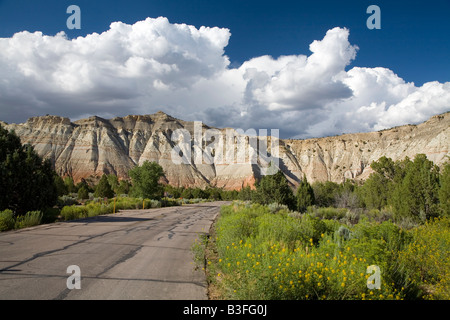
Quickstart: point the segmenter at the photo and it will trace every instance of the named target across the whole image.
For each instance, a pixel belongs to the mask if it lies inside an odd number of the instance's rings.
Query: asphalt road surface
[[[211,225],[224,202],[211,202],[202,204],[144,210],[125,210],[115,214],[80,220],[43,225],[26,229],[0,233],[0,299],[117,299],[124,300],[133,299],[196,300],[207,299],[207,286],[204,272],[196,266],[193,259],[192,244],[199,235],[208,233]],[[69,266],[77,266],[80,270],[71,269],[67,270]],[[78,274],[79,283],[80,289],[75,286]]]

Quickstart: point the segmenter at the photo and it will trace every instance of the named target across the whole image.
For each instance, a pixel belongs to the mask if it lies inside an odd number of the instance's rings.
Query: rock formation
[[[63,176],[72,176],[76,183],[83,178],[99,177],[103,174],[115,174],[122,178],[128,178],[127,172],[137,164],[142,164],[145,160],[158,162],[164,168],[166,181],[175,186],[194,186],[203,187],[208,185],[232,189],[239,189],[247,185],[253,186],[255,182],[261,175],[261,170],[272,160],[261,157],[251,158],[257,153],[259,140],[254,137],[240,134],[232,129],[218,129],[174,118],[162,112],[150,115],[131,115],[107,120],[96,116],[72,122],[67,118],[56,116],[33,117],[23,124],[0,124],[10,130],[14,130],[23,143],[30,143],[40,155],[51,160],[57,173]],[[278,157],[272,158],[293,185],[298,184],[304,173],[310,182],[331,180],[338,183],[348,179],[365,179],[371,174],[370,163],[384,156],[397,160],[423,153],[439,166],[449,158],[450,132],[450,112],[435,116],[420,125],[406,125],[376,132],[348,134],[338,136],[301,140],[269,138],[267,142],[269,151],[271,141],[278,142],[279,150]],[[268,156],[276,156],[275,152],[268,152]],[[184,135],[185,140],[176,140]]]

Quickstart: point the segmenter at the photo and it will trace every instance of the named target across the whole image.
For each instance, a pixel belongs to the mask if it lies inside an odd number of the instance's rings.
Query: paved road
[[[39,226],[17,231],[0,233],[0,299],[176,299],[207,299],[206,279],[203,271],[195,267],[191,246],[200,233],[207,233],[223,202],[212,202],[194,205],[145,210],[132,210],[122,211],[114,215],[107,215],[94,218]],[[67,289],[67,279],[73,274],[66,271],[70,265],[76,265],[80,268],[81,280],[81,289]]]

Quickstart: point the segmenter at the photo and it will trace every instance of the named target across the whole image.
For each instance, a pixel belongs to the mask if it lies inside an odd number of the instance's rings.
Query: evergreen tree
[[[130,189],[130,185],[129,181],[125,180],[121,180],[119,183],[118,188],[117,186],[116,194],[120,195],[123,194],[128,194]]]
[[[94,195],[96,197],[101,197],[112,198],[114,197],[114,193],[108,181],[108,179],[106,175],[104,174],[101,178],[96,188]]]
[[[132,194],[136,196],[145,198],[154,199],[160,199],[163,195],[164,190],[164,186],[160,183],[160,179],[164,176],[164,172],[162,167],[158,163],[154,162],[145,161],[141,166],[137,166],[129,171],[129,175],[132,180]]]
[[[183,189],[184,188],[179,188],[172,186],[168,184],[164,186],[164,191],[167,192],[168,195],[173,197],[174,198],[179,198],[181,197],[181,193]]]
[[[89,192],[86,186],[84,185],[82,185],[78,190],[77,196],[78,194],[78,199],[81,200],[89,199]]]
[[[73,178],[69,176],[67,176],[64,180],[64,184],[65,184],[68,191],[68,193],[73,193],[77,192],[78,189],[75,187]]]
[[[221,190],[217,188],[210,188],[206,191],[208,191],[209,199],[218,200],[222,200],[222,197]]]
[[[109,174],[108,176],[107,174],[107,179],[110,186],[113,191],[113,192],[117,193],[117,189],[119,185],[118,177],[117,176],[113,174]]]
[[[364,183],[362,187],[359,188],[358,192],[366,208],[371,209],[381,209],[387,205],[388,198],[390,195],[390,191],[392,188],[392,182],[387,178],[383,175],[377,172],[373,172],[369,177]]]
[[[386,180],[393,181],[396,176],[398,176],[399,172],[397,171],[397,167],[395,162],[390,158],[388,158],[384,156],[383,156],[376,161],[371,162],[371,168],[377,173],[386,179]]]
[[[279,170],[276,174],[263,176],[259,183],[257,184],[256,189],[253,200],[261,204],[268,204],[276,202],[276,203],[281,204],[287,205],[291,210],[295,210],[296,204],[295,197],[290,187],[286,178],[283,173]]]
[[[335,182],[327,181],[325,182],[316,182],[312,184],[312,186],[314,193],[315,204],[320,207],[330,207],[335,205],[335,200],[336,196],[339,192],[341,186]]]
[[[244,201],[251,201],[254,199],[256,191],[251,189],[251,187],[249,186],[245,186],[240,190],[238,195],[238,199]]]
[[[239,192],[236,190],[222,190],[221,193],[221,198],[224,200],[238,200],[239,198],[240,192]]]
[[[401,161],[393,161],[389,158],[383,157],[371,164],[375,172],[367,179],[362,187],[358,188],[358,192],[367,208],[375,208],[380,209],[386,206],[390,206],[394,214],[397,219],[407,217],[422,221],[439,215],[442,211],[442,203],[440,206],[440,185],[445,179],[439,175],[439,168],[423,154],[417,154],[412,162],[408,157]]]
[[[440,181],[439,198],[440,204],[441,214],[445,216],[450,216],[450,162],[447,162],[444,166],[444,168],[440,177]]]
[[[296,194],[297,202],[297,210],[300,212],[305,212],[307,209],[307,207],[313,205],[315,202],[314,190],[308,182],[306,176],[304,175],[302,180],[299,186],[298,187]]]
[[[72,188],[75,190],[77,190],[73,192],[78,192],[80,188],[84,188],[83,187],[89,192],[94,192],[95,190],[89,186],[89,185],[85,179],[83,177],[80,182],[75,186]],[[73,179],[71,178],[70,178],[72,182],[73,184]]]
[[[57,195],[60,196],[67,195],[68,193],[68,189],[63,180],[59,175],[55,173],[54,178],[54,183],[57,191]]]
[[[1,192],[0,199],[0,211],[7,209],[11,209],[16,216],[24,214],[29,211],[39,210],[43,210],[54,205],[57,199],[57,192],[55,184],[55,173],[49,160],[43,160],[34,150],[32,146],[28,145],[22,145],[19,137],[13,131],[9,132],[0,125],[0,188]]]
[[[365,206],[369,209],[381,209],[387,205],[397,185],[401,183],[406,173],[406,168],[411,161],[407,156],[403,161],[397,161],[395,162],[390,158],[384,156],[371,163],[371,167],[374,171],[364,183],[365,184],[356,191]]]
[[[193,197],[192,193],[192,189],[190,188],[183,188],[180,195],[182,197],[180,198],[187,199],[192,199]]]
[[[205,199],[209,197],[208,196],[206,192],[200,188],[195,188],[192,190],[192,194],[193,198],[201,199]]]
[[[423,154],[417,154],[413,162],[408,158],[402,161],[396,162],[397,172],[394,182],[389,190],[388,200],[388,204],[392,206],[394,214],[397,218],[406,217],[411,217],[417,220],[425,221],[425,220],[439,215],[439,168]]]
[[[400,217],[411,216],[423,220],[438,216],[439,212],[439,169],[432,161],[428,160],[424,154],[417,154],[413,161],[408,163],[405,168],[405,175],[401,182],[397,183],[390,199],[390,203],[393,207],[395,215]]]

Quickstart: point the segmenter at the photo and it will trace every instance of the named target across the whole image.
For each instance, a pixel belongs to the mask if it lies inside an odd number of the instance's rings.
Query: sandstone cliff
[[[151,115],[133,115],[106,120],[96,116],[72,122],[67,118],[55,116],[46,116],[30,118],[26,123],[18,124],[0,123],[8,129],[13,129],[23,142],[31,144],[41,156],[51,159],[57,173],[63,176],[72,176],[76,182],[83,178],[98,177],[105,173],[117,174],[121,178],[127,178],[127,171],[137,164],[142,164],[145,160],[156,161],[164,168],[166,182],[176,186],[196,186],[203,187],[209,185],[232,189],[239,189],[246,185],[252,185],[261,176],[261,168],[271,161],[258,158],[257,162],[249,161],[257,148],[254,138],[244,135],[239,135],[234,129],[216,129],[203,125],[199,131],[198,123],[189,122],[174,118],[162,112]],[[273,139],[279,143],[279,157],[277,163],[293,185],[297,184],[305,174],[309,181],[329,181],[341,182],[346,178],[365,179],[371,174],[370,163],[384,155],[395,160],[407,157],[413,158],[417,153],[424,153],[431,160],[440,166],[449,157],[450,133],[450,112],[433,117],[420,125],[407,125],[377,132],[346,134],[339,136],[300,140],[285,139],[281,140]],[[188,156],[189,160],[179,164],[174,163],[174,148],[184,146],[174,139],[175,133],[184,130],[190,140],[183,152],[177,152],[181,155]],[[205,151],[203,161],[195,161],[198,149]],[[214,138],[207,136],[206,132],[213,133]],[[210,155],[211,161],[205,161],[206,155]],[[237,137],[243,137],[241,145]]]

